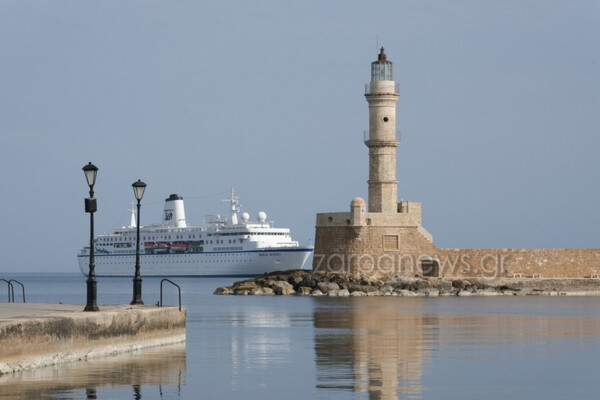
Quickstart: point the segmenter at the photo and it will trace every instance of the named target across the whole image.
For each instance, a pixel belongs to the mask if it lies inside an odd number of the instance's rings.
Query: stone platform
[[[0,303],[0,374],[67,362],[122,353],[148,347],[184,342],[186,338],[186,309],[175,307],[116,305],[102,305],[99,312],[83,312],[84,305],[19,303]]]

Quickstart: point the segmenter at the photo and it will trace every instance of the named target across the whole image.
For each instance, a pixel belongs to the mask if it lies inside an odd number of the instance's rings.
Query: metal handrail
[[[181,287],[172,281],[166,278],[165,278],[161,280],[160,287],[160,301],[159,306],[162,307],[163,305],[163,282],[167,281],[178,288],[179,298],[179,311],[181,311]]]
[[[23,303],[26,303],[25,292],[24,285],[20,282],[15,279],[10,279],[9,282],[13,282],[18,284],[21,286],[22,290],[22,299]],[[15,301],[14,290],[14,286],[13,285],[12,294],[13,304]]]
[[[14,289],[10,281],[6,280],[7,279],[0,278],[0,281],[3,281],[7,283],[8,297],[8,303],[11,303],[11,293],[12,291],[13,297],[12,295],[13,300],[12,302],[14,302]]]

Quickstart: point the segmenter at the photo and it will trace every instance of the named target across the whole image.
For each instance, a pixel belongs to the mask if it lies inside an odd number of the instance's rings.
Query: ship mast
[[[235,195],[235,189],[231,187],[231,197],[222,201],[226,201],[230,203],[230,207],[231,215],[230,220],[232,225],[238,225],[238,213],[240,209],[238,199]]]

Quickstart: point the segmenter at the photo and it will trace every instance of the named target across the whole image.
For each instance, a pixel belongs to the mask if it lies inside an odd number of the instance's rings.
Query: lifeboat
[[[178,253],[185,252],[188,248],[188,244],[187,242],[179,241],[175,241],[177,242],[172,242],[170,248],[171,248],[171,252],[175,253],[177,252]]]
[[[155,246],[156,245],[155,242],[147,241],[149,242],[144,242],[144,247],[146,252],[148,253],[152,253]]]
[[[155,246],[153,248],[153,252],[156,253],[166,253],[169,251],[170,247],[170,243],[168,242],[157,242]]]

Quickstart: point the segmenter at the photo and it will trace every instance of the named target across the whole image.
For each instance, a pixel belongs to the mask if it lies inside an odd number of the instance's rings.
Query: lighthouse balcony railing
[[[369,83],[365,84],[365,94],[373,94],[382,93],[380,92],[372,92],[371,89],[371,85],[372,84]],[[399,95],[400,93],[400,88],[398,83],[395,83],[394,86],[394,92],[392,93]]]
[[[369,131],[365,130],[364,132],[363,130],[363,139],[365,143],[370,141],[371,140],[370,138]],[[397,130],[395,134],[395,140],[400,143],[401,141],[401,131],[399,130]]]

